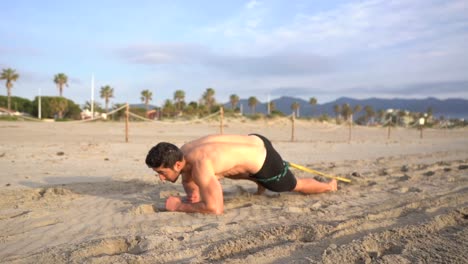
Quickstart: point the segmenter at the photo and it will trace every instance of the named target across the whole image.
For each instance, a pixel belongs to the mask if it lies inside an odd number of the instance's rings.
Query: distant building
[[[19,116],[23,115],[21,113],[17,111],[9,110],[5,108],[0,107],[0,115],[10,115]]]
[[[107,119],[107,114],[94,111],[94,117],[92,117],[92,114],[90,110],[86,109],[82,111],[80,115],[82,120],[90,119],[99,118]]]
[[[151,119],[155,119],[157,115],[157,111],[155,110],[149,110],[151,111],[147,111],[146,114],[146,118]]]

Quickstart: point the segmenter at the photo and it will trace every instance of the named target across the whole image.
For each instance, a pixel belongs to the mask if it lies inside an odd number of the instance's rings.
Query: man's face
[[[180,174],[180,172],[172,168],[167,168],[159,167],[157,168],[153,168],[153,169],[158,175],[161,181],[169,181],[173,183],[175,183],[177,180]]]

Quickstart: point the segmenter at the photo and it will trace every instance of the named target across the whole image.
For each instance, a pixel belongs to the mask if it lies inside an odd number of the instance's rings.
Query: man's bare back
[[[266,155],[266,151],[262,140],[256,136],[252,135],[248,136],[242,135],[210,135],[190,142],[182,146],[181,149],[188,164],[195,164],[199,161],[203,161],[210,164],[214,171],[214,175],[218,178],[228,177],[229,178],[245,178],[258,172],[264,163]],[[186,170],[187,176],[193,176],[197,177],[198,175],[192,175],[191,171]]]

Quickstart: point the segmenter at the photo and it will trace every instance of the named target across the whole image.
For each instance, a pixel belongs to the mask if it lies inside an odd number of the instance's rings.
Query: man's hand
[[[166,209],[169,211],[177,211],[177,210],[182,202],[180,197],[172,196],[170,196],[166,201]]]
[[[200,197],[193,197],[187,196],[183,198],[182,201],[182,202],[189,203],[197,203],[201,201]]]

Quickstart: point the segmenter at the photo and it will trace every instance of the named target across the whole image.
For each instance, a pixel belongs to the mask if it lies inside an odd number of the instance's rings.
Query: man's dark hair
[[[170,143],[165,142],[161,142],[152,148],[147,155],[146,160],[146,164],[151,168],[157,168],[162,166],[164,168],[172,168],[177,161],[183,161],[183,154],[181,150],[176,146]]]

